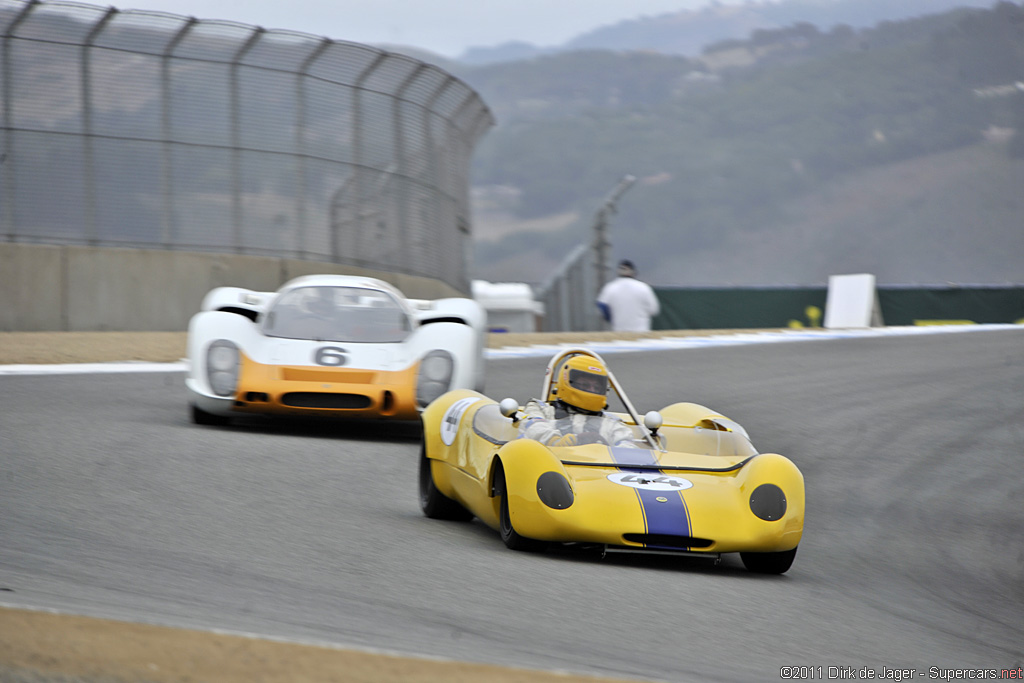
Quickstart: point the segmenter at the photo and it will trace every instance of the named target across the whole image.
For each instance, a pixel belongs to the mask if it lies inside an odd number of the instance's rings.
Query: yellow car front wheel
[[[535,552],[544,551],[548,545],[544,542],[522,536],[516,532],[512,524],[507,492],[507,487],[503,469],[499,463],[495,476],[494,485],[495,495],[500,497],[499,532],[502,540],[509,549],[522,551]]]
[[[740,557],[747,570],[753,572],[767,574],[782,574],[789,570],[794,560],[797,548],[786,551],[776,552],[741,552]]]

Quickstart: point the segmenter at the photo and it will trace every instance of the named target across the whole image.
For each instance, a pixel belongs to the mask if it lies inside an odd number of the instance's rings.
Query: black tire
[[[191,418],[193,423],[206,426],[225,426],[229,424],[230,418],[209,413],[192,404],[191,407]]]
[[[419,489],[421,510],[427,518],[455,521],[470,521],[474,516],[460,504],[440,492],[434,482],[431,469],[431,460],[427,458],[424,444],[421,448],[421,455],[419,467]]]
[[[506,484],[503,469],[499,468],[495,475],[495,495],[500,497],[499,528],[500,536],[506,547],[513,550],[531,552],[540,552],[546,549],[547,543],[522,536],[516,532],[512,524],[509,509]]]
[[[797,548],[791,550],[778,552],[740,552],[741,560],[748,571],[766,574],[782,574],[789,570],[794,560]]]

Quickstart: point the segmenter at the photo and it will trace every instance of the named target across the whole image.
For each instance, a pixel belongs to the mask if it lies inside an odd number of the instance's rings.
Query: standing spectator
[[[636,278],[636,269],[632,261],[623,259],[619,264],[617,272],[618,277],[604,286],[597,299],[597,305],[606,321],[611,323],[612,329],[616,331],[649,331],[651,327],[651,318],[657,315],[660,310],[658,299],[650,286]]]

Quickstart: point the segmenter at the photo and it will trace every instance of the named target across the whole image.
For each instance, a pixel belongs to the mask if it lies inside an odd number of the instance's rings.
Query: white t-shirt
[[[660,310],[657,298],[653,290],[648,284],[631,277],[620,277],[604,285],[596,301],[608,306],[610,312],[612,329],[616,331],[649,331],[652,317],[656,316]]]

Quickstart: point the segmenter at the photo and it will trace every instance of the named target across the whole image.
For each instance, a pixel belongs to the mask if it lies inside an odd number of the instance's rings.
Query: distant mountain
[[[541,282],[575,245],[590,238],[594,213],[608,190],[627,172],[640,178],[619,203],[612,227],[613,255],[632,257],[657,284],[820,284],[828,274],[854,269],[876,272],[882,282],[1024,282],[1021,186],[1024,181],[1024,7],[1004,0],[982,9],[964,8],[856,29],[848,25],[823,29],[806,22],[755,31],[744,40],[722,40],[689,57],[648,51],[580,50],[550,54],[523,61],[454,67],[497,114],[498,124],[478,145],[472,173],[477,277]]]
[[[747,39],[754,30],[775,29],[804,21],[826,31],[839,24],[861,29],[884,22],[943,12],[958,7],[991,7],[993,0],[784,0],[772,2],[752,1],[741,4],[727,4],[711,0],[703,9],[688,10],[629,20],[597,28],[558,46],[542,48],[523,42],[515,42],[491,47],[481,46],[469,48],[455,60],[466,65],[479,65],[522,60],[562,52],[580,50],[653,51],[671,55],[697,56],[707,45],[724,40]]]
[[[463,52],[456,61],[468,65],[481,65],[525,60],[544,55],[564,51],[563,48],[541,48],[524,41],[513,41],[490,47],[472,47]]]

